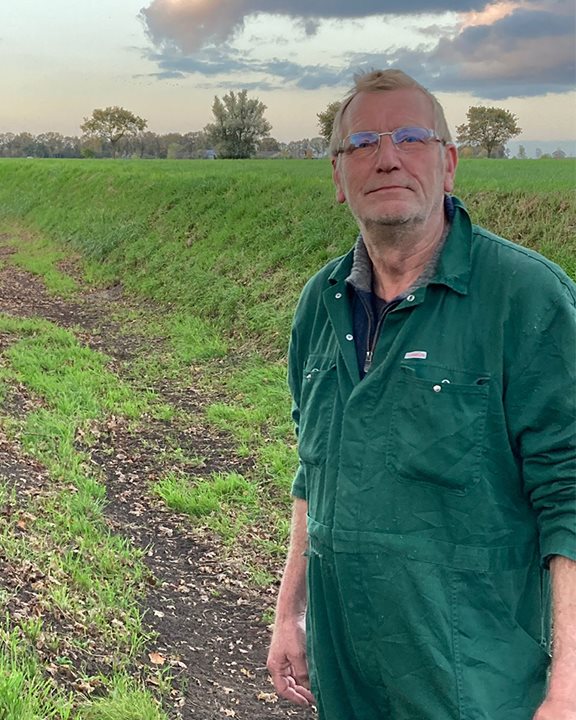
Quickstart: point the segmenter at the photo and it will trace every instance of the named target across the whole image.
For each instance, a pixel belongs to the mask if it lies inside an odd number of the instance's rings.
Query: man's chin
[[[377,216],[373,218],[368,218],[364,220],[363,224],[366,229],[382,227],[390,227],[421,224],[423,219],[407,213],[391,213],[389,214]]]

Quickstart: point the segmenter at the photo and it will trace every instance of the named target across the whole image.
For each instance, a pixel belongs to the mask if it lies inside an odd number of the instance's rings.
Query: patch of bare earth
[[[313,713],[280,700],[274,695],[265,666],[269,631],[261,618],[273,606],[276,588],[255,588],[242,566],[218,539],[202,529],[195,529],[189,519],[166,508],[150,490],[152,482],[177,462],[167,449],[178,447],[184,450],[183,457],[202,458],[189,468],[183,459],[177,469],[197,474],[233,470],[241,472],[251,461],[236,457],[231,440],[209,428],[203,418],[204,396],[193,386],[175,388],[166,383],[155,390],[193,416],[195,421],[182,427],[181,421],[143,420],[136,433],[121,421],[113,418],[94,428],[94,438],[84,448],[82,437],[78,442],[106,479],[108,494],[106,518],[114,532],[129,539],[135,547],[145,550],[145,562],[150,572],[149,590],[144,602],[146,623],[153,639],[140,661],[142,667],[153,665],[170,668],[174,678],[174,691],[164,706],[171,720],[219,720],[228,716],[240,720],[271,720],[279,718],[312,719]],[[79,293],[70,301],[48,295],[41,280],[9,264],[0,270],[0,312],[19,317],[42,317],[61,326],[74,329],[82,341],[111,357],[113,369],[122,374],[123,363],[149,351],[151,342],[117,320],[116,310],[125,303],[120,286],[106,291]],[[40,492],[45,471],[26,458],[14,442],[0,436],[0,474],[14,485],[17,495]],[[41,581],[29,567],[27,578],[9,566],[0,549],[0,588],[10,592],[13,602],[10,612],[34,612],[35,584]],[[13,388],[4,401],[4,413],[25,413],[28,401],[24,389]],[[106,648],[91,648],[94,657],[105,656]],[[49,673],[52,661],[47,651],[44,657]],[[136,672],[154,683],[154,674]],[[11,339],[0,337],[0,351]],[[258,565],[258,556],[250,558]],[[57,677],[65,685],[66,677]]]

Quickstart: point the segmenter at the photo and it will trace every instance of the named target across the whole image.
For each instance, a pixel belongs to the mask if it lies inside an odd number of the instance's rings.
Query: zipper
[[[364,308],[368,321],[367,344],[363,369],[365,375],[368,371],[372,363],[373,353],[373,349],[370,348],[370,341],[372,321],[373,314],[362,294],[358,293],[358,297]]]
[[[360,299],[363,304],[368,316],[368,339],[363,368],[364,374],[368,373],[372,365],[375,348],[385,319],[389,312],[393,310],[401,302],[403,298],[395,302],[389,304],[379,318],[371,344],[370,345],[371,325],[372,313],[368,308],[364,300],[360,295]]]

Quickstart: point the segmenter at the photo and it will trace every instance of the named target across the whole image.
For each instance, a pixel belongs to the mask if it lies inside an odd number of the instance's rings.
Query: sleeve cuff
[[[540,550],[541,554],[541,562],[543,567],[548,568],[550,560],[555,555],[566,557],[572,560],[576,561],[576,527],[575,532],[565,531],[558,531],[546,537],[542,537]]]
[[[305,472],[303,466],[299,464],[299,466],[292,484],[291,491],[292,496],[300,499],[307,500],[307,492]]]

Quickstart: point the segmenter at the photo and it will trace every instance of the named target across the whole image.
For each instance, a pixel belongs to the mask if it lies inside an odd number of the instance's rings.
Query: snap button
[[[340,299],[342,297],[342,293],[339,292],[335,294],[335,298],[337,299]]]
[[[437,393],[440,392],[441,392],[442,388],[441,385],[434,385],[433,387],[433,391]]]
[[[415,297],[415,296],[411,294],[407,296],[406,300],[409,302],[410,302],[414,301]]]
[[[353,335],[351,334],[347,334],[346,336],[346,340],[351,341],[353,340]]]

